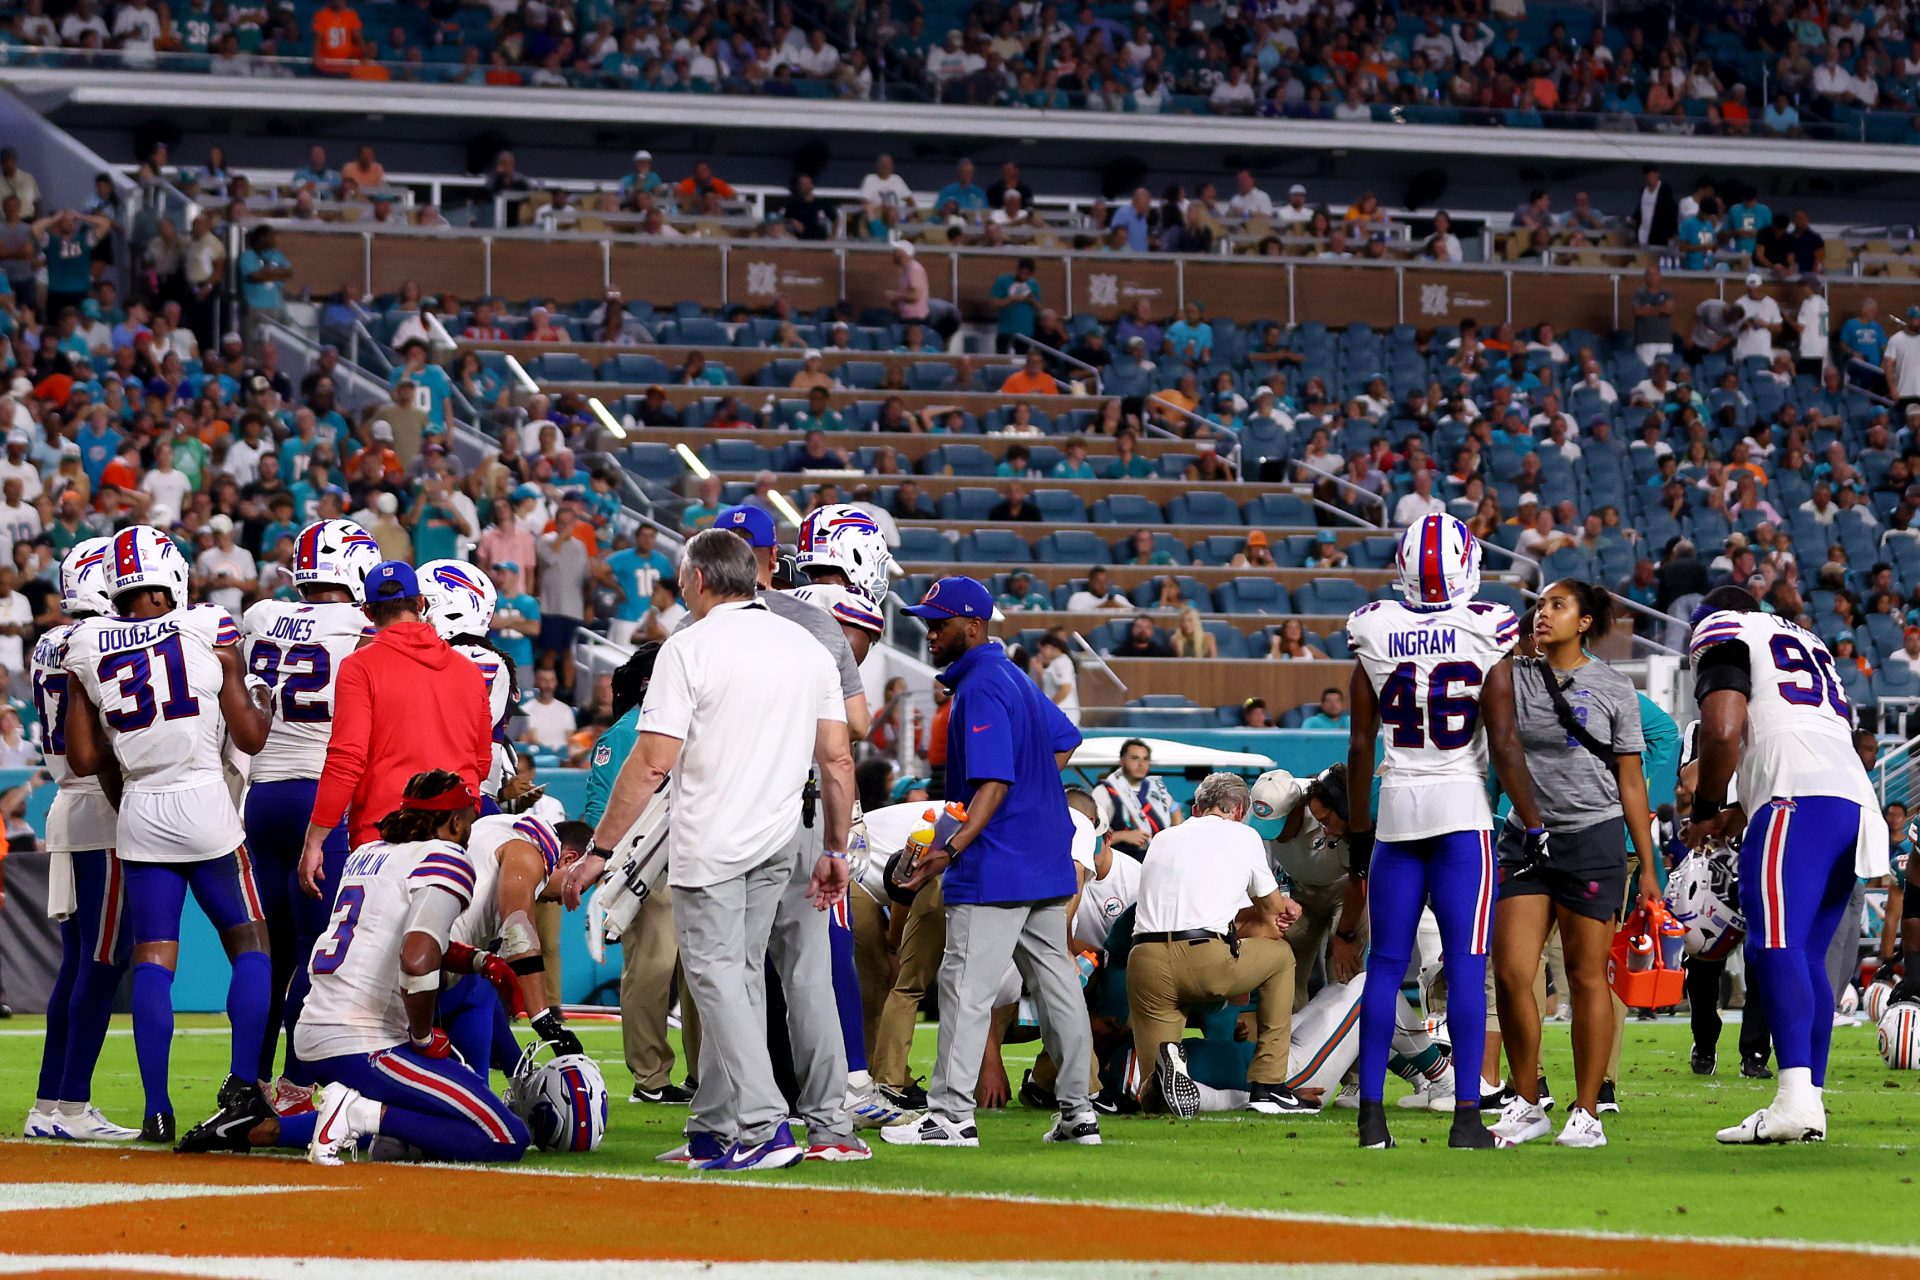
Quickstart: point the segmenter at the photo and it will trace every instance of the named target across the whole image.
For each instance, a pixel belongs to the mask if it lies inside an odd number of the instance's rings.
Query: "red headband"
[[[407,810],[441,812],[456,811],[471,807],[477,807],[478,803],[471,790],[463,786],[432,797],[405,797],[402,801],[402,808]]]

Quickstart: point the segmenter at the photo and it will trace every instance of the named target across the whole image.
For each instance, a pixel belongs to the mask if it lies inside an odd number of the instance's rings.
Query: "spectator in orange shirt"
[[[350,74],[354,66],[365,54],[361,19],[345,0],[328,0],[327,6],[316,13],[313,21],[315,69],[323,74],[336,75]]]
[[[343,181],[351,181],[361,191],[384,186],[386,181],[384,166],[377,160],[375,150],[372,146],[363,144],[358,149],[355,159],[342,166],[341,173]]]
[[[1029,349],[1024,367],[1007,378],[999,389],[1003,395],[1050,395],[1059,394],[1060,389],[1054,378],[1045,372],[1043,356],[1036,349]]]
[[[590,559],[599,556],[597,532],[590,520],[584,515],[584,501],[578,490],[570,490],[563,496],[561,506],[556,510],[554,519],[548,523],[544,533],[568,532],[584,546]],[[562,530],[561,517],[569,515],[573,518],[570,529]]]
[[[676,185],[675,189],[680,196],[690,198],[711,193],[723,199],[734,199],[737,194],[734,188],[713,173],[709,164],[704,160],[696,163],[693,174]]]
[[[113,458],[102,471],[101,486],[113,486],[130,491],[137,490],[143,469],[140,457],[140,445],[136,440],[128,439],[123,442]]]

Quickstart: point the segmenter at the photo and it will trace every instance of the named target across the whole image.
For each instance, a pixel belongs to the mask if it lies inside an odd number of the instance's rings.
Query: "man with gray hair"
[[[1133,945],[1128,961],[1129,1018],[1141,1071],[1156,1070],[1163,1094],[1185,1073],[1180,1047],[1189,1008],[1252,990],[1256,1002],[1257,1048],[1248,1072],[1250,1109],[1267,1114],[1306,1113],[1318,1108],[1288,1087],[1295,958],[1281,934],[1300,916],[1300,908],[1279,888],[1259,835],[1244,822],[1250,804],[1249,786],[1239,775],[1217,772],[1204,778],[1193,796],[1191,820],[1155,834],[1143,859]]]
[[[806,895],[822,913],[844,897],[849,881],[846,849],[854,791],[851,749],[836,663],[796,624],[776,615],[757,597],[758,577],[753,548],[732,532],[713,528],[697,535],[686,545],[680,581],[696,625],[676,633],[661,647],[640,720],[638,742],[614,783],[589,856],[604,861],[672,772],[673,814],[667,844],[675,923],[684,974],[704,1023],[700,1089],[691,1105],[685,1146],[661,1158],[722,1172],[787,1167],[806,1156],[787,1124],[788,1109],[774,1076],[767,1045],[763,967],[775,918],[792,873],[792,852],[811,760],[819,768],[824,847],[810,873]]]

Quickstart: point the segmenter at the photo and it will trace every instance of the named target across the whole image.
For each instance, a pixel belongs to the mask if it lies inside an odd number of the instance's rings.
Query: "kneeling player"
[[[324,1106],[313,1116],[282,1118],[280,1140],[285,1145],[310,1123],[309,1159],[317,1164],[338,1165],[374,1134],[389,1137],[437,1161],[507,1162],[520,1160],[529,1140],[525,1126],[489,1088],[484,1077],[454,1059],[447,1035],[433,1024],[449,932],[473,898],[476,876],[463,846],[478,816],[478,798],[454,772],[434,771],[410,778],[401,807],[378,824],[381,838],[350,853],[336,893],[332,927],[315,949],[308,966],[313,986],[295,1036],[297,1052],[327,1087]]]

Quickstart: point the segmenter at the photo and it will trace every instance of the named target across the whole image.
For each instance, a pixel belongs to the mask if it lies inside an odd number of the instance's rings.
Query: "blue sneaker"
[[[687,1134],[687,1141],[679,1147],[655,1157],[656,1162],[671,1163],[704,1167],[708,1162],[721,1158],[729,1149],[728,1144],[718,1135],[706,1132],[695,1131]]]
[[[703,1170],[725,1172],[780,1169],[800,1162],[805,1156],[805,1149],[794,1140],[789,1125],[782,1121],[771,1139],[758,1144],[746,1145],[736,1141],[721,1155],[699,1166]]]

